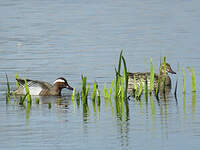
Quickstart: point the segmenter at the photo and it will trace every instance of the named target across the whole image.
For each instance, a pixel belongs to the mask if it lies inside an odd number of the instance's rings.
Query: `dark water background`
[[[200,64],[199,36],[200,16],[200,2],[196,0],[186,1],[182,0],[168,1],[153,0],[149,1],[141,0],[115,1],[111,0],[91,1],[87,0],[81,1],[77,0],[41,1],[10,0],[2,1],[0,3],[0,120],[0,149],[106,149],[199,149],[200,129],[200,104],[199,100],[200,88],[199,82]],[[114,68],[117,63],[120,50],[123,49],[129,71],[136,72],[144,72],[149,70],[149,61],[152,56],[156,71],[158,69],[161,57],[166,56],[173,69],[177,72],[177,64],[194,67],[197,83],[197,90],[196,95],[192,94],[190,75],[186,68],[186,93],[185,102],[181,92],[182,88],[182,76],[179,72],[178,100],[176,103],[173,93],[176,76],[172,76],[173,87],[167,101],[162,101],[158,103],[154,96],[154,109],[148,100],[148,104],[143,100],[139,102],[131,100],[129,104],[130,109],[129,120],[120,120],[116,115],[115,111],[110,104],[106,104],[102,98],[100,112],[94,112],[91,102],[89,103],[90,113],[84,114],[81,106],[74,108],[70,98],[70,92],[63,89],[62,105],[58,105],[56,98],[43,98],[40,105],[33,104],[28,116],[26,110],[18,105],[12,99],[7,106],[5,101],[6,85],[5,73],[7,73],[13,90],[15,86],[15,76],[17,72],[21,77],[47,81],[52,83],[56,78],[62,76],[66,78],[71,85],[77,89],[81,89],[81,74],[87,75],[89,84],[98,81],[102,96],[105,80],[109,86],[115,74]],[[48,109],[48,101],[52,102],[52,109]]]

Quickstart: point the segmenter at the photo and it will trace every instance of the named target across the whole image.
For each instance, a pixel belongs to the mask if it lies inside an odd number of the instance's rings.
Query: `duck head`
[[[173,71],[171,67],[168,63],[165,63],[166,65],[166,73],[170,73],[175,74],[177,73]],[[162,62],[160,69],[160,74],[164,74],[165,72],[165,67],[164,62],[163,64]]]
[[[61,90],[61,89],[66,88],[70,90],[74,90],[73,89],[68,83],[66,79],[62,77],[58,78],[54,81],[53,86],[56,87]]]

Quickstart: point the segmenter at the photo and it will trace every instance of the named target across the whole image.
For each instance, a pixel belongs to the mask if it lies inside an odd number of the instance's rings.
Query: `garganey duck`
[[[60,96],[61,94],[61,90],[64,88],[66,88],[70,90],[74,90],[73,89],[68,83],[66,79],[62,77],[59,78],[57,78],[54,82],[52,86],[50,83],[42,81],[26,79],[16,79],[18,81],[19,85],[19,86],[14,92],[14,94],[19,95],[24,95],[26,94],[25,85],[25,80],[27,81],[27,84],[29,88],[30,95],[48,96]]]
[[[146,72],[142,73],[140,72],[136,72],[138,73],[128,73],[128,88],[129,90],[134,88],[134,78],[135,76],[137,87],[137,89],[140,85],[141,79],[143,79],[143,88],[146,80],[147,78],[147,84],[149,89],[150,87],[150,72]],[[164,63],[162,63],[160,69],[160,74],[156,74],[155,72],[154,77],[154,86],[153,84],[154,89],[157,87],[159,78],[162,79],[163,79],[164,75],[165,77],[165,87],[167,88],[171,88],[171,80],[169,76],[168,77],[168,73],[176,74],[177,73],[173,71],[171,67],[167,62],[166,65],[166,77],[165,74]],[[163,82],[160,82],[160,87],[163,87]]]

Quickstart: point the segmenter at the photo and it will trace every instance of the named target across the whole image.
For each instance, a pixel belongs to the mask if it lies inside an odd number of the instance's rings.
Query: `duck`
[[[159,78],[162,79],[164,78],[162,77],[165,77],[165,88],[167,88],[171,89],[171,80],[168,74],[168,73],[175,74],[177,73],[173,71],[169,63],[162,63],[160,67],[160,73],[158,74],[155,73],[154,76],[154,83],[153,87],[155,90],[158,85]],[[144,85],[147,78],[147,80],[148,90],[150,87],[150,72],[138,72],[134,73],[128,72],[128,90],[134,89],[134,76],[136,81],[137,87],[138,88],[139,88],[141,80],[142,78],[143,82],[143,87],[144,89]],[[163,87],[164,86],[161,82],[160,87]],[[165,65],[166,67],[166,74],[165,71]]]
[[[29,91],[30,95],[45,96],[61,96],[61,90],[64,88],[66,88],[70,90],[74,90],[73,89],[68,83],[66,79],[62,77],[58,77],[53,83],[53,85],[47,82],[43,81],[33,80],[29,79],[23,79],[17,78],[16,80],[18,81],[19,85],[19,86],[13,93],[17,95],[24,95],[26,94],[25,85],[25,80],[27,81],[27,84],[29,88]]]

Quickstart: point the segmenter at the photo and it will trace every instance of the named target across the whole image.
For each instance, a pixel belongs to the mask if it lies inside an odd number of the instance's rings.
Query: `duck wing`
[[[42,89],[48,89],[52,88],[52,85],[47,82],[40,81],[36,80],[27,79],[18,79],[20,78],[16,79],[18,81],[19,85],[19,86],[24,87],[25,87],[25,80],[26,80],[29,88],[36,87],[38,87]]]

